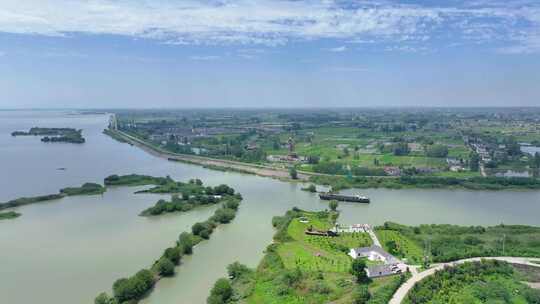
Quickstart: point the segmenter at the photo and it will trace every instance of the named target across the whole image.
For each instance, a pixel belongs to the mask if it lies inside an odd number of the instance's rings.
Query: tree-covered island
[[[85,142],[85,139],[82,135],[82,130],[78,130],[73,128],[50,128],[34,127],[27,131],[15,131],[10,134],[13,136],[42,136],[41,141],[44,142],[65,142],[70,143],[81,144]]]

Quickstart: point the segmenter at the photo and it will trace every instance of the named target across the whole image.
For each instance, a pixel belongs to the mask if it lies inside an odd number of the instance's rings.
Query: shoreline
[[[298,174],[298,179],[294,179],[290,178],[288,169],[283,169],[228,160],[216,159],[202,156],[179,154],[166,151],[147,142],[119,130],[105,129],[103,133],[114,139],[138,147],[152,155],[172,161],[176,161],[194,165],[199,165],[211,170],[228,171],[246,174],[250,174],[277,179],[282,181],[308,183],[331,187],[338,191],[342,190],[356,188],[361,189],[376,189],[380,188],[389,189],[448,189],[452,190],[487,191],[499,191],[503,190],[520,191],[540,191],[540,184],[536,187],[502,184],[478,183],[471,179],[456,179],[426,176],[418,177],[410,177],[409,180],[415,180],[430,179],[443,182],[450,180],[455,180],[460,182],[460,184],[451,183],[447,184],[441,183],[420,186],[402,182],[403,177],[389,177],[370,176],[354,177],[357,179],[364,179],[366,182],[360,183],[344,176],[316,173],[297,170]],[[485,177],[486,181],[490,180],[499,179],[492,177]],[[509,181],[512,179],[503,179]]]

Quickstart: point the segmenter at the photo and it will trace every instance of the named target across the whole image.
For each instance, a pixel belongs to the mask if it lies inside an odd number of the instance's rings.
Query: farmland
[[[537,177],[540,166],[540,155],[523,151],[519,148],[540,146],[538,114],[536,109],[526,110],[517,109],[408,109],[290,110],[193,110],[161,112],[157,110],[140,112],[117,111],[118,129],[125,133],[143,140],[156,147],[174,153],[196,155],[225,160],[231,160],[283,169],[293,167],[300,172],[345,176],[382,176],[386,177],[417,176],[449,177],[463,179],[485,176],[504,176],[518,173],[522,177]]]
[[[273,223],[277,230],[274,237],[275,243],[269,246],[263,259],[257,268],[252,270],[236,263],[229,266],[229,280],[221,279],[215,284],[222,287],[228,284],[232,285],[233,292],[228,302],[236,303],[353,303],[358,296],[361,289],[365,288],[368,295],[370,304],[379,304],[387,303],[393,293],[405,279],[405,275],[373,279],[365,284],[359,284],[351,273],[352,259],[346,254],[350,248],[371,245],[371,240],[366,233],[342,233],[338,236],[334,237],[313,236],[305,234],[306,229],[311,228],[318,230],[325,230],[333,227],[337,213],[325,211],[317,212],[308,212],[297,209],[293,209],[284,216],[274,218]],[[217,290],[215,286],[208,301],[213,303],[211,299],[216,296]]]

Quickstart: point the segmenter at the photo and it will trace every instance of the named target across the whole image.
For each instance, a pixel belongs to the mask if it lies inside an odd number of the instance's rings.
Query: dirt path
[[[406,296],[416,283],[431,275],[435,274],[436,271],[444,269],[444,267],[451,267],[468,262],[471,262],[485,260],[497,260],[515,264],[527,265],[529,266],[540,267],[540,264],[535,264],[530,261],[540,261],[540,258],[532,258],[510,257],[484,257],[482,258],[474,258],[464,259],[452,262],[447,263],[443,263],[435,265],[434,267],[419,273],[413,274],[413,276],[408,280],[396,291],[389,304],[400,304]]]

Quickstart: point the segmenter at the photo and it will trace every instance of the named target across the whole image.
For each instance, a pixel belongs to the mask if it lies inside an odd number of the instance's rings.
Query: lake
[[[167,304],[190,303],[204,303],[210,288],[216,279],[225,275],[227,265],[237,260],[250,266],[256,266],[272,238],[271,218],[295,206],[305,209],[322,210],[328,206],[314,194],[301,191],[302,185],[249,175],[211,170],[158,158],[130,145],[117,142],[101,133],[108,123],[108,115],[78,115],[64,111],[0,111],[0,202],[18,197],[54,193],[65,186],[77,186],[85,182],[101,182],[107,175],[136,173],[160,176],[169,175],[178,180],[199,178],[209,185],[229,184],[245,196],[236,218],[231,224],[220,226],[209,240],[196,247],[194,256],[185,258],[175,277],[161,280],[152,294],[143,303]],[[148,194],[133,194],[138,188],[115,187],[100,196],[74,197],[18,208],[23,215],[19,219],[0,221],[0,291],[3,301],[12,304],[40,303],[45,304],[91,303],[99,292],[108,291],[116,279],[133,274],[140,269],[149,266],[161,253],[163,249],[173,244],[180,233],[189,230],[193,223],[204,220],[212,214],[216,206],[199,209],[190,212],[150,218],[139,217],[138,213],[164,196]],[[344,191],[348,193],[358,192],[371,198],[372,204],[340,203],[340,222],[381,224],[387,220],[407,224],[434,223],[448,223],[468,225],[519,224],[540,225],[540,191],[530,191],[400,190],[370,189]],[[71,127],[83,129],[86,144],[43,143],[36,137],[11,137],[10,132],[17,130],[26,130],[33,126],[48,127]]]

